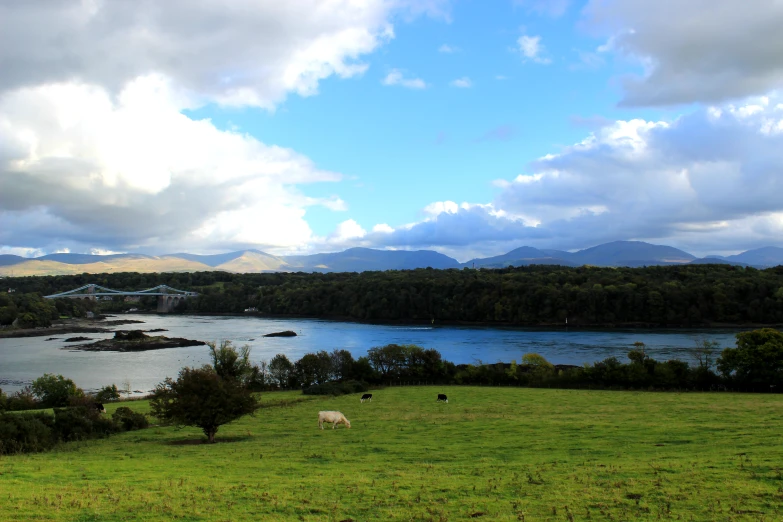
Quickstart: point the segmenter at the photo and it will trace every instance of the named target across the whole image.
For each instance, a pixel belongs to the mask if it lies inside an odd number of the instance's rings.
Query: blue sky
[[[776,32],[783,21],[783,7],[772,0],[694,0],[690,2],[631,0],[454,0],[293,0],[285,4],[261,0],[214,1],[123,4],[73,1],[60,3],[32,2],[10,4],[0,22],[0,162],[0,252],[32,256],[52,252],[215,252],[252,247],[278,254],[341,250],[353,246],[437,250],[464,260],[479,255],[495,255],[523,245],[572,250],[614,240],[641,240],[676,246],[696,254],[729,253],[767,245],[782,246],[783,206],[773,195],[781,188],[783,108],[778,92],[783,82],[783,47]]]
[[[306,194],[321,197],[337,194],[349,205],[347,214],[320,208],[308,209],[308,221],[316,234],[327,235],[348,216],[367,228],[381,222],[396,226],[420,219],[420,210],[434,201],[490,201],[496,192],[492,182],[498,178],[511,179],[528,170],[528,162],[585,138],[593,118],[659,117],[661,110],[624,110],[616,108],[621,94],[612,79],[618,74],[636,69],[631,63],[595,65],[584,61],[580,53],[598,56],[596,49],[606,41],[579,30],[580,8],[575,4],[560,17],[535,12],[512,2],[463,1],[452,5],[448,19],[425,17],[395,24],[395,38],[364,60],[370,67],[360,78],[332,79],[320,83],[318,95],[306,97],[291,96],[273,112],[260,109],[227,110],[214,104],[191,113],[194,118],[209,118],[222,129],[240,128],[267,143],[275,143],[304,153],[320,167],[342,173],[350,178],[336,187],[330,184],[307,187]],[[522,35],[540,36],[544,47],[540,57],[552,63],[538,63],[521,55],[517,41]],[[394,69],[427,84],[422,89],[383,85],[384,78]],[[455,87],[454,80],[468,79],[470,87]]]

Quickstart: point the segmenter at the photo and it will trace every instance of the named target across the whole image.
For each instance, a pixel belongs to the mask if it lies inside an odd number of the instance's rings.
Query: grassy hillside
[[[147,273],[212,271],[216,269],[204,264],[179,258],[154,258],[150,259],[140,258],[120,258],[102,262],[79,264],[71,264],[48,260],[42,261],[33,260],[10,266],[0,266],[0,275],[20,277],[29,276],[62,275],[70,275],[86,273],[93,274],[128,272]]]
[[[373,402],[361,404],[357,396],[314,398],[292,393],[265,394],[266,410],[221,429],[216,445],[197,444],[202,437],[196,429],[153,428],[99,441],[68,445],[53,453],[0,458],[0,520],[75,520],[466,520],[781,520],[783,516],[783,395],[600,392],[511,388],[413,387],[376,390]],[[353,429],[317,430],[317,411],[339,409],[351,420]],[[449,393],[450,404],[435,403],[437,392]],[[130,406],[142,410],[147,404],[138,401]]]

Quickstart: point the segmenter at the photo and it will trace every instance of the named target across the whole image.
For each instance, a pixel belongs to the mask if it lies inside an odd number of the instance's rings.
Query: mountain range
[[[351,248],[341,252],[306,255],[276,256],[256,250],[247,250],[211,255],[180,253],[157,256],[138,254],[93,255],[89,254],[60,253],[31,258],[12,255],[0,255],[0,276],[21,276],[119,272],[168,272],[223,271],[243,273],[274,272],[356,272],[372,270],[398,270],[430,267],[439,269],[458,268],[498,268],[539,264],[574,266],[584,265],[630,267],[658,265],[678,265],[692,263],[728,264],[761,268],[783,264],[783,247],[764,247],[729,256],[710,256],[699,258],[677,248],[638,241],[616,241],[573,252],[524,246],[498,256],[473,259],[465,263],[431,250],[379,250],[364,248]]]

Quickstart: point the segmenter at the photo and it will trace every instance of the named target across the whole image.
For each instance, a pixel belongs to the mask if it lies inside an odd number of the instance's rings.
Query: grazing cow
[[[365,400],[371,401],[372,399],[372,394],[368,393],[366,393],[362,395],[361,400],[362,404]]]
[[[443,401],[447,403],[448,403],[448,399],[446,394],[438,394],[437,401],[435,402]]]
[[[106,409],[102,403],[94,402],[90,404],[90,408],[91,408],[99,413],[106,413]]]
[[[341,412],[337,411],[320,411],[318,418],[318,424],[321,430],[323,430],[323,423],[332,423],[335,430],[337,424],[341,423],[345,424],[348,429],[351,429],[351,424]]]

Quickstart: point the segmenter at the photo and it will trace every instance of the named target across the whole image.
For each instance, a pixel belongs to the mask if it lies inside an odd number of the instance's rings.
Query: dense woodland
[[[261,314],[375,321],[535,325],[577,325],[670,325],[693,326],[713,324],[783,324],[783,266],[764,270],[723,265],[658,266],[638,268],[561,267],[540,265],[493,270],[483,269],[416,270],[352,273],[291,273],[237,274],[218,272],[149,274],[128,273],[14,278],[4,279],[2,285],[17,290],[0,301],[0,320],[8,324],[10,299],[20,312],[32,307],[26,294],[36,293],[42,295],[69,290],[88,283],[96,283],[116,289],[143,289],[164,283],[179,289],[199,291],[200,297],[185,302],[178,311],[188,313],[242,313],[245,309],[254,308]],[[131,307],[126,303],[102,303],[103,308],[117,311]],[[57,304],[63,314],[74,305]],[[154,307],[153,297],[139,307]]]

